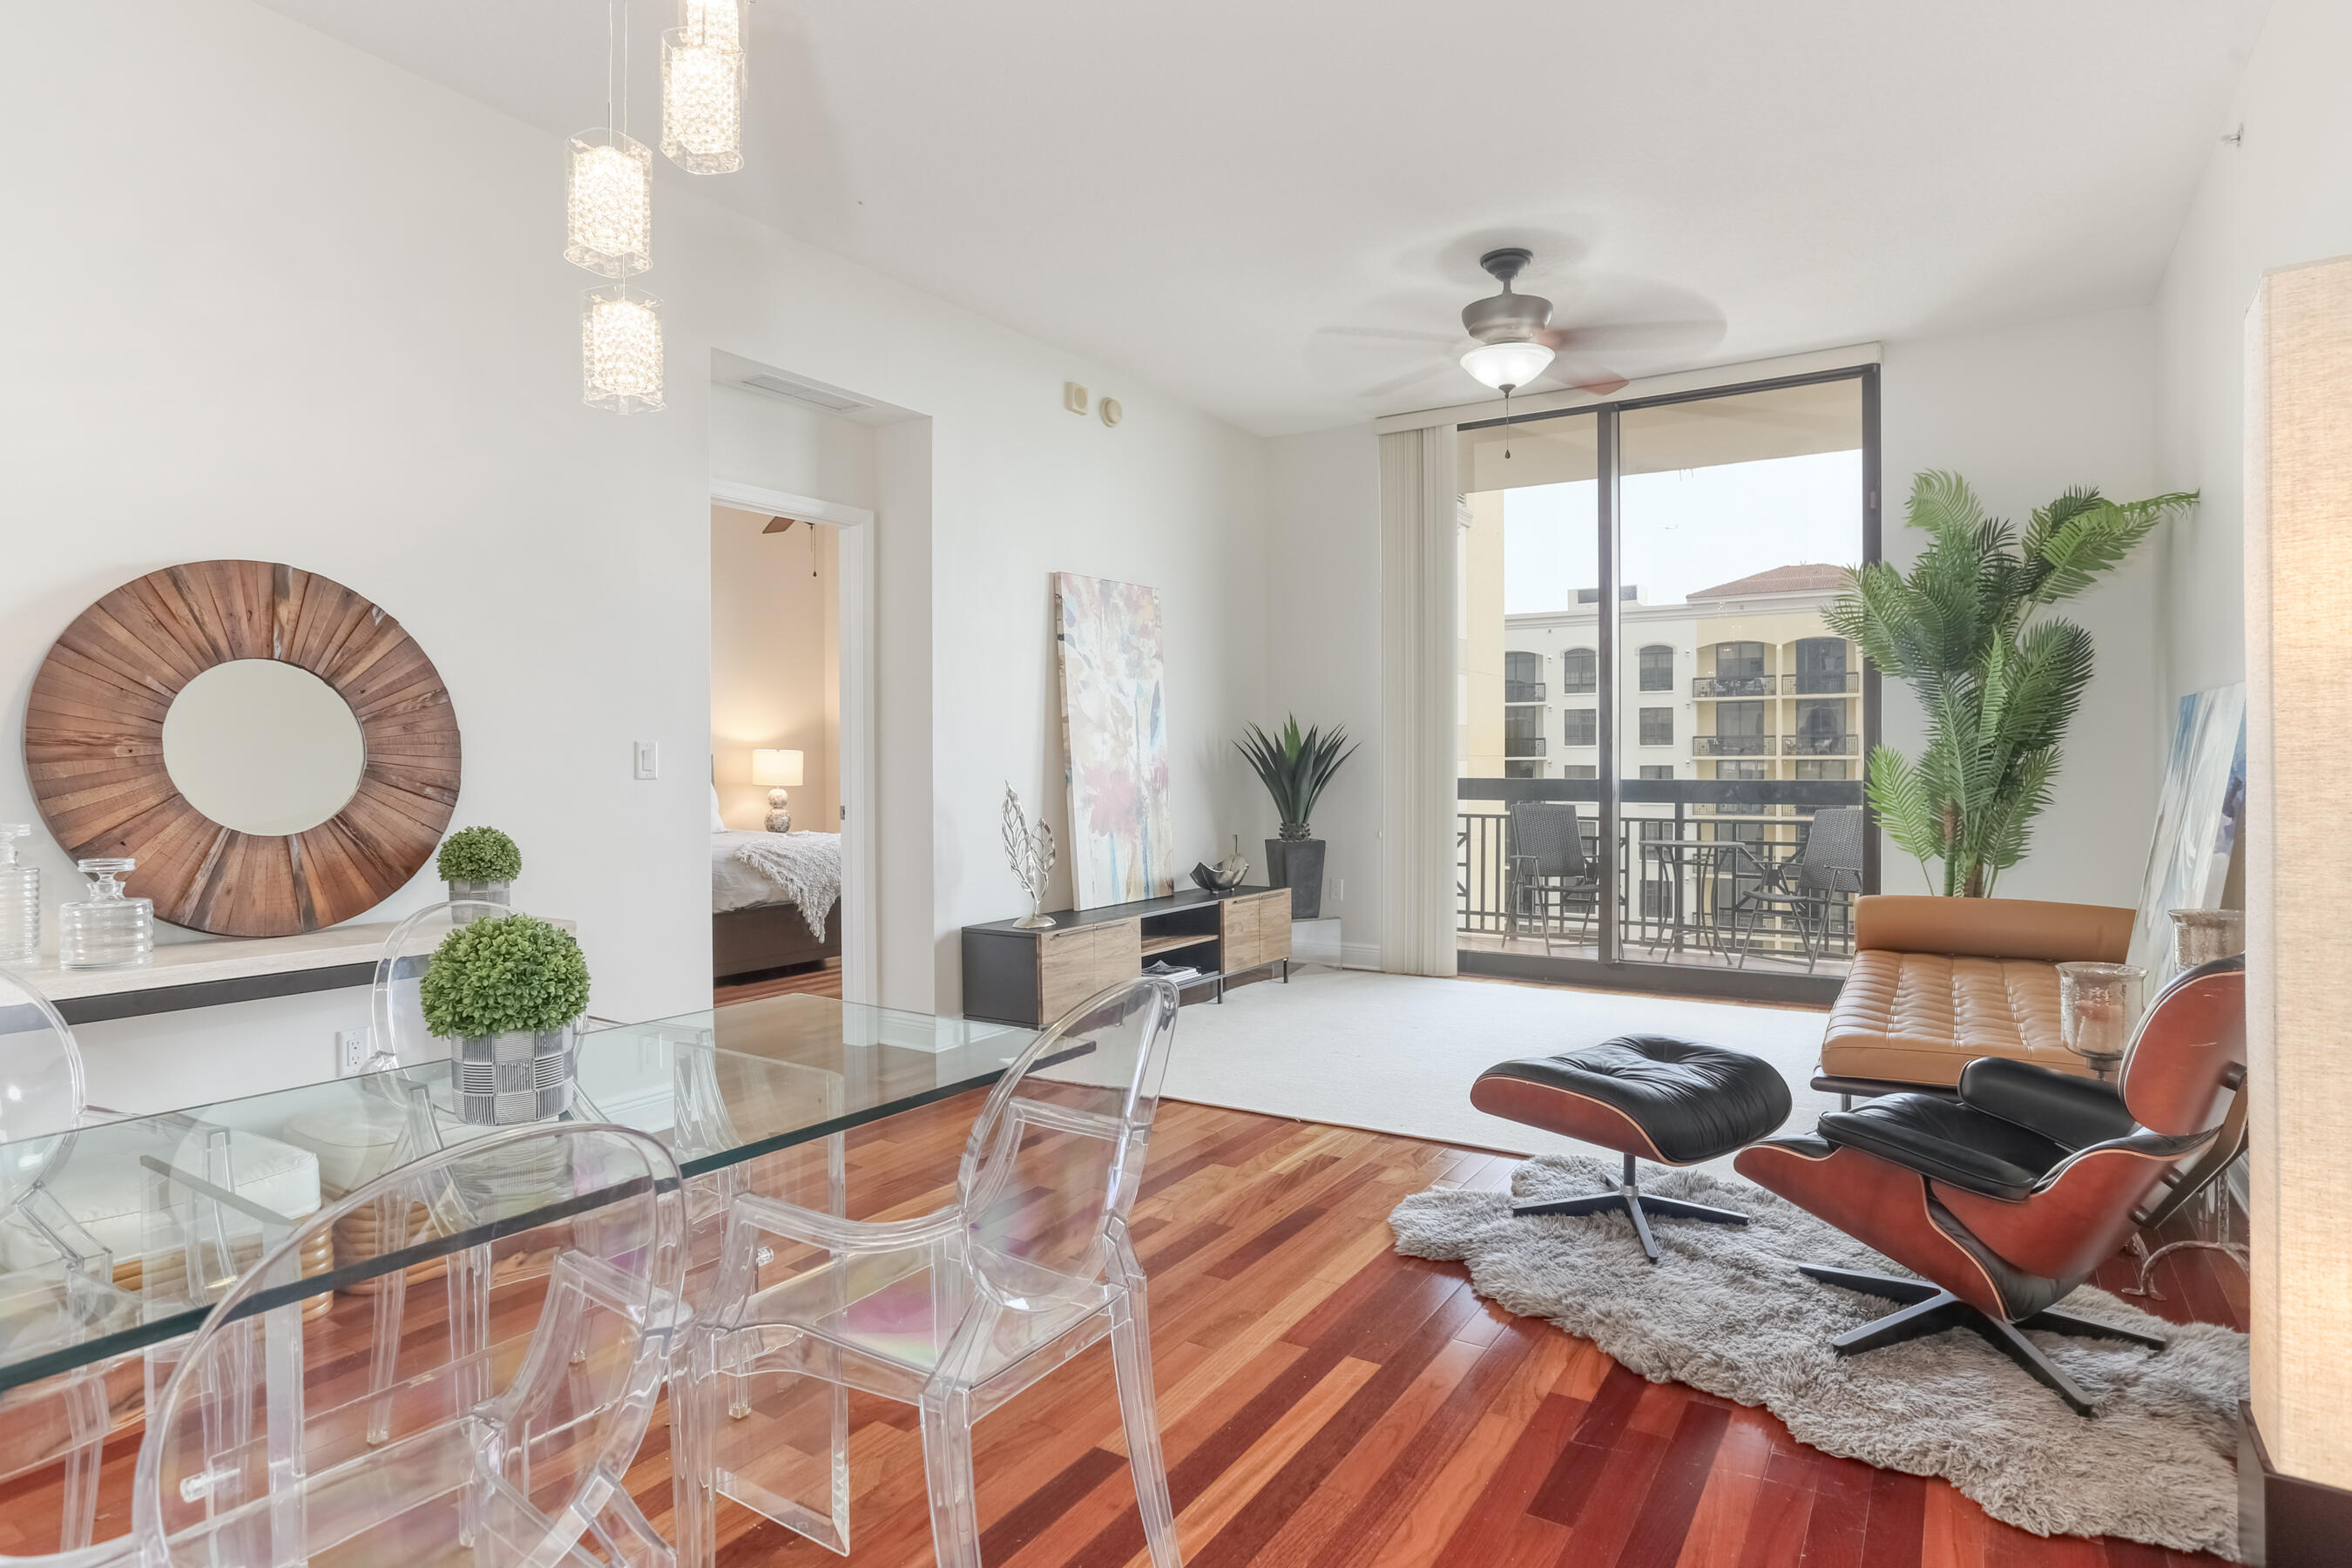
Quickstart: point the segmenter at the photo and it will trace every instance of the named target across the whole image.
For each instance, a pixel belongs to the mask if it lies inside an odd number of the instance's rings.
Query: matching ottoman
[[[1735,1212],[1640,1193],[1635,1182],[1635,1157],[1683,1167],[1728,1154],[1777,1131],[1792,1110],[1789,1087],[1775,1068],[1755,1056],[1663,1036],[1633,1034],[1557,1056],[1522,1058],[1498,1064],[1483,1073],[1472,1089],[1473,1106],[1490,1114],[1623,1152],[1623,1180],[1616,1190],[1514,1208],[1515,1215],[1586,1215],[1620,1208],[1629,1216],[1650,1263],[1661,1257],[1647,1224],[1650,1217],[1673,1217],[1745,1226],[1748,1216]]]

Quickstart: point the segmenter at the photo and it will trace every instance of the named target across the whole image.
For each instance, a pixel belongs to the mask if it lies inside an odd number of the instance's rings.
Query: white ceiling
[[[1529,244],[1538,255],[1521,288],[1552,297],[1558,322],[1693,322],[1677,348],[1612,351],[1609,367],[1633,375],[1874,339],[1895,339],[2149,300],[2268,0],[1190,0],[1180,5],[1078,0],[753,0],[747,168],[696,187],[783,229],[1046,341],[1097,358],[1260,434],[1312,429],[1479,394],[1452,362],[1461,304],[1492,289],[1474,260],[1490,244]],[[601,122],[604,7],[589,0],[262,0],[272,8],[555,133]],[[675,25],[676,0],[634,0],[633,130],[655,142],[657,29]]]

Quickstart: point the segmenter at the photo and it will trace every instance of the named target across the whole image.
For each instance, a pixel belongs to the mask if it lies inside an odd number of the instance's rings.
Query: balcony
[[[1506,735],[1503,744],[1503,755],[1507,759],[1542,758],[1547,755],[1548,739],[1541,735]]]
[[[1772,696],[1776,690],[1775,678],[1769,675],[1717,676],[1695,678],[1692,683],[1692,696],[1696,699],[1753,698]]]
[[[1780,677],[1781,692],[1793,695],[1823,695],[1853,694],[1860,691],[1861,672],[1857,670],[1805,672]]]
[[[1506,703],[1539,703],[1547,701],[1548,684],[1541,681],[1507,680],[1504,700]]]
[[[1692,756],[1696,757],[1762,757],[1774,755],[1773,737],[1767,735],[1702,735],[1692,736]]]
[[[1782,755],[1793,757],[1853,757],[1860,754],[1861,736],[1850,732],[1840,734],[1813,734],[1782,736]]]

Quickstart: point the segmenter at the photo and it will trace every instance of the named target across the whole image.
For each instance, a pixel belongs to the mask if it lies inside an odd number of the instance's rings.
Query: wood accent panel
[[[1287,959],[1290,953],[1289,890],[1278,889],[1273,892],[1237,896],[1220,906],[1223,969],[1229,974]]]
[[[1512,1158],[1170,1100],[1155,1127],[1133,1234],[1147,1275],[1162,1432],[1187,1562],[1195,1568],[1759,1568],[1810,1563],[1959,1568],[2221,1568],[2220,1562],[2116,1541],[2037,1537],[1991,1520],[1944,1481],[1883,1472],[1801,1446],[1770,1413],[1627,1373],[1591,1343],[1479,1301],[1459,1267],[1397,1256],[1385,1216],[1400,1197],[1438,1184],[1507,1191]],[[974,1469],[989,1568],[1113,1568],[1144,1563],[1107,1347],[1097,1345],[978,1426]],[[851,1395],[852,1568],[931,1568],[919,1426],[908,1406]],[[862,1218],[908,1218],[947,1202],[980,1095],[975,1092],[851,1131],[848,1213]],[[2233,1263],[2186,1250],[2158,1264],[2159,1315],[2244,1327],[2244,1281]],[[727,1502],[718,1521],[720,1568],[843,1568],[844,1559]],[[53,1466],[0,1482],[0,1555],[54,1551],[60,1476]],[[307,1360],[364,1380],[372,1302],[339,1295],[306,1345]],[[669,1435],[665,1407],[625,1480],[658,1530],[669,1531]],[[97,1539],[125,1533],[139,1429],[134,1420],[108,1441]],[[446,1354],[443,1292],[412,1291],[404,1332],[415,1354]],[[2128,1259],[2103,1266],[2101,1286],[2128,1283]]]
[[[429,658],[394,619],[342,584],[278,563],[210,560],[163,568],[103,595],[66,628],[37,673],[28,700],[24,740],[27,775],[45,824],[73,858],[133,857],[130,893],[153,900],[158,918],[194,930],[230,936],[292,936],[364,914],[405,883],[428,861],[453,814],[460,780],[460,736],[448,692]],[[174,698],[195,676],[224,662],[260,658],[291,663],[320,677],[350,704],[361,728],[366,757],[356,793],[335,816],[302,833],[283,837],[244,835],[204,816],[173,787],[163,758],[163,721]]]
[[[1043,1021],[1048,1023],[1103,989],[1139,975],[1141,966],[1141,921],[1128,920],[1042,933],[1037,941],[1038,990]]]

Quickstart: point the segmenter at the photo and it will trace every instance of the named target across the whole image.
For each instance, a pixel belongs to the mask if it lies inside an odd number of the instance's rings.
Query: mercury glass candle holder
[[[2059,963],[2061,1044],[2084,1058],[2102,1079],[2112,1078],[2128,1047],[2142,1009],[2146,970],[2128,964],[2075,962]]]
[[[2245,916],[2243,910],[2221,909],[2178,909],[2168,911],[2173,925],[2173,960],[2179,970],[2185,971],[2204,963],[2242,953],[2245,949]]]

